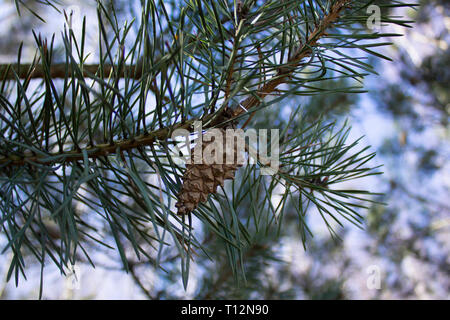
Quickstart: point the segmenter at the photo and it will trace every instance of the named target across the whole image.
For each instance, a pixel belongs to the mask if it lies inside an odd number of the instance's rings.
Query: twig
[[[295,70],[296,67],[300,64],[301,60],[311,54],[311,47],[317,44],[317,41],[325,34],[325,30],[331,26],[338,18],[341,12],[351,0],[339,0],[331,7],[329,14],[325,16],[321,22],[308,37],[308,39],[290,58],[287,64],[289,66],[281,67],[279,68],[276,75],[266,84],[260,89],[256,96],[250,96],[238,104],[241,108],[236,107],[235,109],[234,116],[239,116],[244,112],[243,108],[248,110],[258,105],[263,98],[275,91],[279,85],[286,82]]]
[[[148,289],[146,289],[139,277],[138,277],[136,273],[133,265],[131,265],[129,269],[131,275],[134,281],[142,291],[148,299],[152,300],[156,300]]]
[[[15,79],[15,73],[21,79],[27,78],[28,79],[45,78],[46,76],[45,70],[41,64],[0,64],[0,80],[11,80]],[[49,74],[51,78],[64,78],[73,76],[71,68],[67,68],[67,65],[61,63],[52,65],[49,70]],[[118,75],[121,78],[125,77],[133,79],[140,79],[142,76],[142,68],[137,65],[127,65],[122,67]],[[99,77],[100,67],[98,64],[87,64],[82,66],[83,76],[87,78],[91,78],[95,75]],[[113,74],[113,70],[118,67],[110,65],[103,65],[103,77],[108,77]]]

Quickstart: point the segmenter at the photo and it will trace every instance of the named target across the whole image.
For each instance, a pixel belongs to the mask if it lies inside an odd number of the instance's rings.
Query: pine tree
[[[245,279],[245,260],[266,254],[268,243],[276,243],[276,236],[291,223],[296,224],[305,248],[312,235],[306,222],[311,207],[315,208],[333,237],[339,238],[338,228],[344,219],[361,228],[363,224],[362,210],[373,201],[373,191],[343,189],[342,183],[380,173],[368,163],[375,155],[366,148],[358,149],[358,141],[347,141],[350,127],[322,115],[334,107],[325,105],[322,110],[305,111],[298,98],[320,99],[328,95],[350,96],[363,91],[362,78],[375,71],[358,52],[386,58],[372,49],[387,44],[380,39],[394,34],[377,33],[367,29],[367,22],[372,16],[369,6],[375,3],[381,9],[380,23],[406,25],[410,22],[388,16],[385,9],[406,4],[394,1],[310,0],[261,1],[257,0],[212,1],[196,0],[179,2],[142,0],[134,20],[124,22],[113,2],[97,2],[97,29],[93,31],[84,18],[80,35],[73,32],[71,15],[52,1],[42,2],[66,17],[67,23],[61,34],[61,46],[55,49],[56,36],[47,39],[33,32],[37,51],[32,63],[24,63],[20,46],[16,63],[0,66],[0,182],[1,229],[8,241],[5,251],[14,254],[7,277],[25,275],[31,260],[37,261],[43,269],[50,260],[64,273],[77,262],[97,263],[91,256],[94,250],[110,249],[118,251],[124,271],[133,273],[138,264],[149,263],[162,270],[174,260],[181,265],[181,277],[185,287],[188,281],[190,265],[203,258],[226,264],[236,280]],[[280,170],[270,176],[260,174],[266,163],[259,158],[256,164],[230,168],[201,164],[201,168],[182,164],[174,153],[173,132],[179,128],[193,132],[196,121],[201,121],[204,130],[234,128],[279,129]],[[86,51],[86,40],[94,36],[98,37],[96,53]],[[98,58],[98,64],[85,63],[90,54]],[[215,297],[214,286],[210,286],[205,298]],[[278,115],[288,110],[291,114],[283,119]],[[26,3],[15,1],[20,12]],[[227,281],[229,273],[225,273],[218,281]],[[203,185],[196,189],[198,178]]]

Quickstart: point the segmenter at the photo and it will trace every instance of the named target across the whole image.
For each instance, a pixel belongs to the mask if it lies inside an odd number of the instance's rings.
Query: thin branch
[[[288,61],[287,65],[279,68],[276,75],[266,84],[260,89],[256,96],[251,96],[239,103],[239,107],[235,108],[234,116],[241,115],[243,112],[257,106],[264,97],[274,92],[279,85],[286,82],[294,72],[296,68],[300,65],[301,60],[310,55],[312,51],[311,49],[325,33],[326,29],[332,26],[333,23],[338,19],[341,12],[351,0],[338,0],[331,8],[329,14],[325,16],[320,23],[309,36],[306,42],[302,45],[299,48]]]
[[[21,79],[28,78],[26,79],[46,78],[46,73],[42,64],[0,64],[0,80],[15,80],[15,73]],[[120,78],[140,79],[142,76],[142,67],[138,65],[127,65],[120,68],[118,76]],[[50,67],[49,72],[50,78],[54,79],[72,77],[72,72],[71,68],[67,68],[66,64],[61,63],[59,64],[55,64]],[[94,76],[99,76],[100,68],[99,64],[86,64],[82,66],[83,77],[90,78]],[[106,78],[113,74],[113,71],[118,69],[118,66],[107,65],[103,65],[102,69],[103,71],[103,77]]]
[[[129,269],[129,270],[133,280],[142,291],[147,298],[151,300],[155,300],[158,299],[154,297],[148,289],[146,289],[144,285],[136,273],[133,263]]]
[[[170,137],[172,132],[177,129],[183,129],[190,130],[194,121],[198,119],[194,119],[183,123],[179,123],[171,127],[162,128],[158,130],[142,135],[128,139],[116,141],[111,144],[101,144],[87,147],[88,157],[93,159],[111,154],[115,154],[117,150],[124,151],[135,148],[148,146],[152,144],[157,140],[165,140]],[[83,154],[80,149],[61,153],[54,153],[43,156],[34,155],[21,157],[16,155],[9,155],[5,157],[0,157],[0,165],[5,165],[9,166],[14,165],[22,165],[36,163],[42,164],[61,163],[82,160],[83,158]],[[54,158],[50,160],[46,160],[45,158]],[[4,140],[1,137],[0,140]]]

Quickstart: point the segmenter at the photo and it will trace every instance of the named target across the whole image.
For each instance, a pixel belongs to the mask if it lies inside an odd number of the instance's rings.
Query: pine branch
[[[316,45],[319,39],[326,34],[326,30],[333,25],[333,23],[337,21],[341,12],[352,0],[338,0],[332,7],[328,15],[325,15],[320,23],[309,36],[307,41],[302,45],[299,48],[288,61],[287,65],[279,68],[276,75],[263,86],[255,96],[251,96],[239,103],[239,104],[235,109],[234,116],[238,116],[259,105],[262,99],[276,90],[276,89],[280,84],[285,83],[294,72],[304,58],[309,56],[312,52],[312,47]]]
[[[7,237],[7,248],[15,252],[8,276],[25,272],[21,248],[27,248],[43,267],[45,259],[51,258],[60,269],[70,260],[76,261],[80,249],[88,257],[83,247],[87,237],[96,243],[109,247],[108,242],[90,236],[99,232],[95,227],[97,218],[108,227],[125,269],[132,268],[127,259],[128,250],[133,249],[138,259],[154,258],[142,244],[155,248],[155,265],[160,266],[163,247],[176,248],[182,263],[183,285],[187,283],[192,247],[203,249],[193,231],[190,214],[188,223],[173,210],[173,202],[185,181],[183,170],[172,157],[167,145],[175,128],[193,131],[193,122],[202,121],[203,129],[223,127],[257,111],[264,98],[279,91],[280,84],[291,83],[303,87],[284,92],[280,98],[267,101],[264,106],[287,97],[320,94],[324,92],[355,92],[312,86],[315,81],[358,78],[364,75],[352,67],[371,73],[371,66],[358,57],[345,55],[347,47],[374,53],[366,48],[379,44],[361,44],[356,42],[382,38],[384,34],[364,34],[365,15],[359,7],[339,19],[350,0],[316,1],[291,0],[258,2],[245,1],[249,7],[239,10],[240,1],[235,1],[234,16],[226,2],[189,1],[176,13],[167,13],[163,2],[143,1],[141,25],[133,36],[130,24],[120,25],[116,17],[98,0],[99,46],[99,64],[85,64],[86,19],[80,41],[70,28],[63,33],[65,64],[52,64],[53,38],[50,44],[35,35],[40,55],[38,64],[21,64],[21,49],[17,65],[0,65],[0,170],[0,179],[5,186],[0,193],[1,224]],[[310,203],[316,206],[329,229],[339,216],[359,225],[362,219],[355,209],[364,207],[369,191],[331,189],[341,182],[376,174],[364,166],[374,155],[364,155],[367,148],[353,154],[355,143],[346,145],[348,132],[343,129],[334,132],[333,127],[298,115],[299,107],[287,123],[280,116],[281,140],[280,171],[267,180],[258,173],[258,166],[245,167],[242,181],[232,180],[232,192],[215,192],[192,213],[224,243],[233,274],[240,270],[243,248],[252,244],[251,231],[243,221],[254,217],[255,228],[268,231],[282,219],[288,206],[297,210],[303,241],[309,233],[303,217]],[[61,247],[56,250],[43,240],[51,236],[41,219],[49,217],[60,229]],[[274,204],[272,195],[279,189],[285,191],[278,205]],[[336,35],[327,35],[326,31],[339,21]],[[86,211],[75,210],[74,203],[87,206]],[[92,211],[92,221],[81,215]],[[297,205],[290,203],[298,193]],[[263,127],[273,126],[270,118]],[[260,158],[260,168],[267,164]]]
[[[205,123],[204,129],[216,126],[223,123],[223,119],[235,120],[246,111],[259,105],[262,99],[276,90],[279,85],[286,82],[304,58],[311,54],[312,48],[339,17],[341,12],[351,0],[338,0],[331,8],[329,13],[323,17],[322,21],[318,24],[305,43],[294,53],[285,66],[279,68],[276,75],[257,92],[256,97],[252,95],[239,104],[242,108],[235,107],[233,117],[229,117],[227,108],[223,108],[221,112],[211,115],[206,115],[201,119],[194,119],[176,124],[168,128],[164,128],[122,141],[115,141],[109,144],[93,145],[87,148],[88,157],[93,159],[115,153],[119,150],[123,151],[151,145],[157,140],[166,140],[175,129],[183,129],[192,130],[192,123],[202,119]],[[0,165],[10,166],[14,165],[59,163],[83,160],[83,155],[80,149],[61,153],[26,156],[21,157],[14,155],[0,157]],[[19,78],[43,78],[48,76],[42,65],[35,65],[25,64],[20,66],[0,65],[0,75],[5,79],[15,79],[15,72]],[[112,74],[114,70],[119,70],[117,77],[126,77],[139,80],[142,76],[142,68],[132,65],[119,67],[108,65],[103,65],[103,75],[107,77]],[[59,64],[51,67],[49,72],[51,78],[66,78],[68,71],[71,77],[70,69],[66,71],[66,64]],[[83,65],[83,76],[90,77],[98,73],[99,65]],[[226,87],[228,96],[233,64],[232,62],[227,76]],[[157,92],[157,88],[149,87],[152,91]]]
[[[111,154],[115,154],[117,150],[126,151],[131,149],[143,147],[151,145],[157,140],[166,140],[175,129],[191,129],[194,119],[183,123],[180,123],[169,128],[164,128],[142,135],[128,139],[115,142],[111,144],[101,144],[87,147],[86,150],[89,158],[94,159]],[[35,163],[40,164],[63,163],[67,162],[83,160],[83,154],[81,150],[77,150],[73,151],[68,151],[61,153],[56,153],[41,155],[37,155],[20,157],[15,155],[11,155],[4,157],[0,157],[0,165],[9,166],[15,165],[19,166],[27,164],[31,164]],[[0,140],[4,140],[2,137]]]

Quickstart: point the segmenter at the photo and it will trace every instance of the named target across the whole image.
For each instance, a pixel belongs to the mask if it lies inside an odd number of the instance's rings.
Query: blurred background
[[[367,93],[355,94],[334,94],[297,98],[286,105],[300,102],[305,110],[316,110],[330,118],[350,121],[352,127],[350,141],[364,136],[362,142],[378,153],[371,165],[382,165],[383,174],[356,182],[371,191],[382,193],[376,200],[387,205],[374,204],[370,209],[362,212],[366,219],[365,229],[361,230],[349,224],[338,231],[342,241],[333,240],[322,222],[311,214],[308,221],[314,234],[305,251],[295,225],[286,221],[279,237],[268,235],[245,251],[246,281],[242,280],[237,284],[220,250],[214,250],[215,242],[208,243],[213,261],[200,253],[193,263],[188,288],[183,290],[177,257],[169,255],[165,261],[166,271],[157,270],[148,262],[134,261],[129,274],[122,271],[117,252],[96,247],[96,268],[81,262],[66,277],[50,265],[45,272],[44,299],[450,299],[450,133],[448,125],[450,106],[449,94],[450,82],[450,2],[443,0],[421,0],[417,9],[393,8],[395,15],[415,20],[413,29],[381,25],[381,31],[405,34],[389,39],[393,44],[378,51],[394,60],[389,61],[368,57],[378,74],[367,77],[364,82]],[[0,63],[15,63],[20,42],[24,43],[23,58],[31,61],[35,52],[35,43],[31,32],[32,28],[48,37],[56,33],[56,46],[64,24],[64,17],[49,6],[43,6],[36,1],[23,1],[45,19],[45,23],[23,8],[19,17],[13,0],[0,0]],[[27,280],[22,278],[17,287],[13,280],[5,281],[11,257],[10,251],[0,255],[0,299],[36,299],[39,291],[40,266],[29,265]],[[80,0],[76,1],[62,1],[60,7],[73,12],[73,25],[75,34],[82,16],[87,16],[89,23],[96,21],[96,1]],[[285,113],[276,110],[276,105],[263,112],[256,123],[262,126],[284,121]],[[133,1],[114,0],[115,6],[123,20],[136,16]],[[95,62],[96,26],[86,39],[93,52],[89,62]],[[339,86],[337,79],[323,85]],[[0,247],[4,248],[5,240],[0,232]]]

